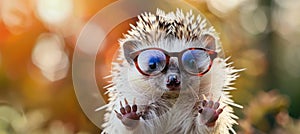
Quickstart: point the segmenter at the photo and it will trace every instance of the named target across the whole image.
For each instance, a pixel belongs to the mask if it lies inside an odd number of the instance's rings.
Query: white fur
[[[238,77],[237,72],[240,71],[230,67],[230,64],[226,63],[227,59],[220,58],[216,58],[210,71],[202,77],[194,76],[184,75],[182,79],[183,88],[182,91],[177,99],[162,99],[161,97],[164,92],[163,90],[158,90],[158,86],[153,84],[161,76],[156,76],[157,78],[151,78],[151,80],[139,73],[135,67],[126,62],[126,61],[121,48],[119,61],[113,64],[112,77],[112,86],[108,88],[109,100],[110,101],[107,105],[107,112],[105,116],[106,123],[103,124],[104,129],[102,133],[117,134],[131,133],[136,134],[171,134],[176,133],[191,134],[189,133],[197,134],[216,133],[229,134],[229,131],[235,132],[231,126],[238,123],[235,121],[238,117],[233,114],[233,108],[229,105],[237,106],[230,97],[228,90],[235,89],[230,87],[232,85],[232,81]],[[165,30],[153,29],[146,27],[140,16],[136,27],[132,26],[133,30],[129,32],[129,35],[125,35],[125,39],[120,41],[121,45],[128,40],[138,40],[144,43],[143,45],[135,49],[138,50],[150,47],[156,47],[161,48],[167,51],[177,51],[177,52],[192,46],[202,47],[206,46],[204,42],[199,42],[201,39],[201,34],[207,33],[215,36],[218,51],[220,52],[220,43],[217,36],[212,27],[206,28],[205,19],[197,18],[196,22],[190,19],[191,13],[186,16],[179,10],[175,13],[166,14],[162,11],[158,10],[157,16],[165,16],[164,21],[180,19],[184,20],[187,26],[191,25],[191,28],[198,29],[199,35],[199,40],[189,40],[186,34],[180,38],[169,37]],[[157,107],[161,110],[165,110],[168,112],[161,112],[161,116],[157,116],[154,112],[149,114],[155,118],[144,120],[142,117],[138,126],[133,130],[127,129],[117,117],[114,110],[119,111],[120,107],[119,102],[124,100],[125,97],[131,105],[134,98],[138,107],[138,112],[144,109],[143,105],[148,105],[154,102],[161,105]],[[220,104],[221,103],[220,107],[225,107],[214,127],[209,128],[200,120],[201,116],[195,107],[198,101],[203,99],[203,94],[209,97],[211,95],[212,100],[216,101],[221,96]],[[141,16],[152,21],[155,15],[145,13],[145,14]],[[147,29],[144,33],[138,32],[143,26]]]

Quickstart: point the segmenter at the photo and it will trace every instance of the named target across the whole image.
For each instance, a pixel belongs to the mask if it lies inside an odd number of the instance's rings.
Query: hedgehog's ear
[[[136,50],[137,50],[138,46],[142,45],[141,44],[141,42],[136,40],[127,40],[129,41],[125,41],[123,44],[123,49],[125,59],[126,57],[127,62],[131,64],[132,65],[134,64],[132,59],[130,58],[130,54]]]
[[[204,34],[203,36],[202,34],[201,41],[202,43],[204,48],[211,49],[209,50],[214,50],[215,52],[216,48],[216,37],[210,34]]]

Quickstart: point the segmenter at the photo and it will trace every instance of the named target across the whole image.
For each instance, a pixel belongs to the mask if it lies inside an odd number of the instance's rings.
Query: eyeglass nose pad
[[[169,63],[168,68],[172,70],[178,70],[179,68],[178,67],[179,63],[179,59],[176,57],[172,57],[169,59]]]

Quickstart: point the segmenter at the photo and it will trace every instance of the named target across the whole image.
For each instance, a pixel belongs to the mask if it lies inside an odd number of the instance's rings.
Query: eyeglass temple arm
[[[217,57],[218,53],[212,50],[207,50],[209,55],[210,55],[211,59],[213,60]]]

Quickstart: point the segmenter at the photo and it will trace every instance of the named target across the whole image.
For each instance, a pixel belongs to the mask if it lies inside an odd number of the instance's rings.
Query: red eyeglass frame
[[[133,52],[130,54],[130,58],[133,60],[136,67],[138,71],[142,74],[146,76],[154,76],[164,72],[168,69],[169,62],[171,57],[177,57],[179,62],[179,67],[186,72],[191,75],[200,76],[200,77],[202,76],[210,70],[214,59],[216,58],[218,53],[212,50],[203,48],[188,48],[179,52],[168,52],[160,48],[145,48],[147,49],[138,50],[140,51]],[[149,74],[142,71],[138,64],[138,57],[141,52],[145,51],[148,50],[158,50],[164,53],[164,54],[166,58],[166,64],[164,68],[160,73],[154,74]],[[183,66],[182,59],[181,59],[183,54],[189,50],[202,50],[206,52],[210,57],[210,63],[207,69],[204,71],[200,73],[192,73],[186,70],[185,69]]]

